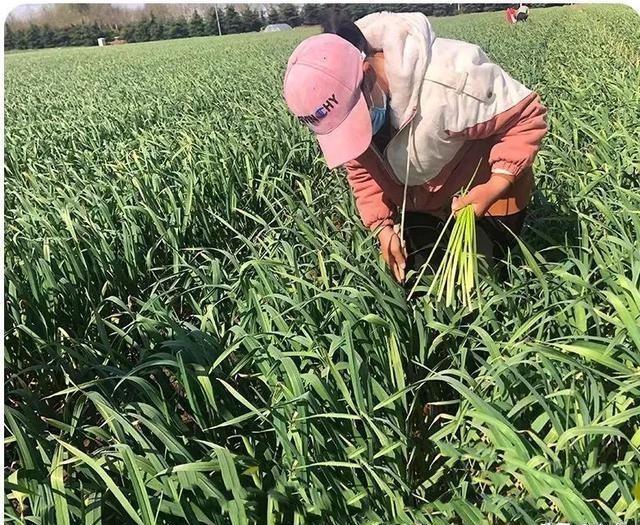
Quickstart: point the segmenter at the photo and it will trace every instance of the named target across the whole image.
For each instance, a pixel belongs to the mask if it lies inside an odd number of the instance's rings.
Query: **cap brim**
[[[367,103],[362,93],[355,106],[343,122],[330,133],[316,136],[329,168],[333,169],[360,156],[370,145],[372,138],[372,123]]]

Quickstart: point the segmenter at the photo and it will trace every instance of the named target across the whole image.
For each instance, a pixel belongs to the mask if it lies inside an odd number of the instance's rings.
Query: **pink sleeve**
[[[499,114],[487,121],[455,134],[473,140],[495,137],[496,141],[491,150],[489,160],[493,172],[516,177],[525,169],[532,165],[543,138],[547,131],[546,116],[546,110],[536,92],[531,94],[511,108]]]
[[[345,164],[344,166],[347,172],[347,178],[355,198],[357,208],[363,223],[367,228],[375,229],[380,226],[393,225],[394,221],[393,219],[395,207],[391,201],[385,195],[381,187],[372,174],[363,166],[362,161],[370,159],[371,152],[367,151],[360,157]]]

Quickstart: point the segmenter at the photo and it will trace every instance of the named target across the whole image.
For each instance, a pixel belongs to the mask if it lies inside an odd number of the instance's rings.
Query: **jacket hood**
[[[355,22],[362,32],[371,47],[384,53],[384,62],[389,85],[390,95],[391,124],[398,129],[409,120],[417,103],[421,85],[428,65],[431,59],[431,51],[435,35],[426,16],[420,13],[398,13],[382,12],[368,15]]]

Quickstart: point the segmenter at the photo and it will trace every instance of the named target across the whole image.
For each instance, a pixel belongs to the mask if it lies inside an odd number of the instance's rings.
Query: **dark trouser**
[[[527,212],[525,209],[517,213],[500,217],[483,217],[476,221],[477,252],[491,265],[495,260],[504,258],[509,250],[517,243],[513,235],[520,235]],[[408,212],[405,216],[404,236],[407,253],[407,271],[413,270],[420,271],[430,254],[444,226],[446,221],[429,214],[413,212]],[[439,244],[438,248],[429,262],[429,267],[424,271],[434,274],[443,258],[448,241],[449,235],[454,223],[452,219]]]
[[[518,13],[516,16],[516,20],[519,21],[526,21],[528,17],[528,15],[524,13]]]

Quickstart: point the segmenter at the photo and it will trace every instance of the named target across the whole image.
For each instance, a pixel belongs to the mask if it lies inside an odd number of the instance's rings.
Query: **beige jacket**
[[[517,179],[532,164],[542,138],[546,132],[545,110],[536,94],[515,80],[499,66],[491,62],[478,46],[460,41],[435,37],[427,18],[419,13],[382,13],[370,14],[356,22],[371,46],[383,53],[390,94],[390,124],[397,131],[377,162],[369,150],[359,158],[345,165],[361,216],[366,225],[372,227],[391,222],[399,204],[397,186],[403,187],[406,182],[411,189],[408,209],[430,211],[445,205],[452,195],[470,180],[469,169],[457,169],[468,151],[486,151],[487,170]]]

